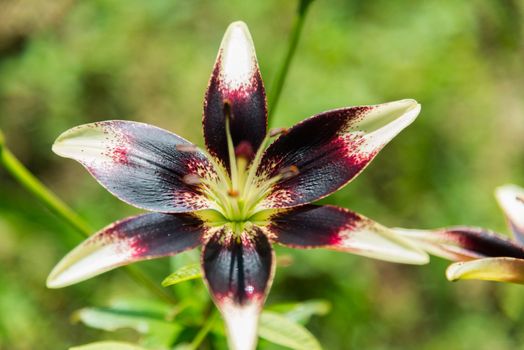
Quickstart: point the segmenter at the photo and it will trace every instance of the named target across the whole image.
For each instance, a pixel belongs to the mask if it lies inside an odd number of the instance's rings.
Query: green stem
[[[212,311],[212,313],[208,318],[189,346],[190,349],[194,350],[198,350],[199,347],[216,322],[218,313],[216,311]]]
[[[93,231],[86,222],[41,182],[4,146],[4,138],[0,131],[0,164],[14,177],[17,182],[39,200],[55,214],[61,219],[66,222],[84,237],[89,237]],[[176,303],[175,299],[136,267],[126,266],[126,271],[132,279],[160,298],[170,303]]]
[[[75,229],[85,237],[88,237],[92,232],[87,223],[85,222],[62,201],[53,193],[48,190],[35,176],[31,174],[17,158],[4,146],[1,150],[0,157],[0,162],[5,168],[22,186],[43,203],[54,213]]]
[[[309,6],[314,0],[299,0],[298,6],[294,20],[286,54],[284,59],[278,71],[270,92],[269,99],[268,125],[271,125],[271,119],[278,104],[283,87],[293,58],[301,35],[304,23],[308,10]]]

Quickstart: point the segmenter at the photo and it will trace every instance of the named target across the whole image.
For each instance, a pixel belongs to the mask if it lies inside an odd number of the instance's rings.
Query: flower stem
[[[29,171],[10,151],[5,145],[3,136],[0,130],[0,163],[13,177],[17,182],[35,197],[37,198],[58,217],[71,226],[84,237],[89,237],[93,231],[85,221],[50,190]],[[175,299],[140,270],[136,267],[126,266],[126,271],[132,279],[149,290],[149,291],[163,300],[171,303],[175,303]]]
[[[278,71],[270,92],[269,99],[268,124],[271,127],[271,119],[278,104],[283,87],[293,58],[301,35],[304,23],[308,11],[309,5],[315,0],[299,0],[299,2],[294,20],[286,54]]]
[[[196,350],[198,350],[199,347],[216,322],[218,313],[216,311],[212,311],[211,315],[207,318],[206,322],[202,325],[202,327],[195,337],[191,343],[189,347],[189,349]]]
[[[24,166],[5,146],[1,148],[0,158],[0,162],[4,167],[21,185],[50,209],[55,214],[85,237],[88,237],[92,232],[88,225],[60,199],[55,194],[50,191],[33,175]]]

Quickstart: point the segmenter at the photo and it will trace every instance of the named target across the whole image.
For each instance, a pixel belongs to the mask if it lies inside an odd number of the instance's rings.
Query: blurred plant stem
[[[13,177],[16,181],[30,193],[37,198],[58,217],[71,226],[84,237],[89,237],[93,230],[83,219],[49,189],[24,166],[5,145],[5,141],[2,133],[0,130],[0,163]],[[152,293],[168,303],[176,304],[176,300],[168,293],[153,281],[139,269],[133,266],[126,266],[125,269],[129,276],[139,284],[145,287]]]
[[[213,310],[205,322],[202,326],[202,327],[193,340],[188,348],[192,350],[198,350],[201,344],[214,325],[217,319],[218,313],[214,310]]]
[[[295,54],[296,50],[302,31],[305,19],[310,5],[314,0],[299,0],[299,2],[294,20],[286,54],[279,69],[278,69],[276,77],[271,87],[269,99],[268,125],[271,126],[271,120],[275,110],[276,110],[285,81],[288,74],[291,63]]]
[[[22,186],[43,203],[55,214],[64,221],[71,225],[74,229],[85,237],[89,237],[92,231],[86,222],[82,219],[60,199],[43,185],[35,176],[31,174],[19,160],[4,146],[1,149],[0,159],[2,164],[5,168]]]

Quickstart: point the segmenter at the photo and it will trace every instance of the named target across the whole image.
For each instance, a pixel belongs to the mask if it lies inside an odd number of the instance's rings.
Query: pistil
[[[298,169],[295,165],[285,168],[272,178],[259,179],[257,172],[263,157],[264,151],[272,137],[284,134],[287,130],[282,128],[271,130],[262,141],[258,149],[254,152],[251,144],[246,141],[239,142],[235,148],[230,127],[233,116],[230,103],[226,102],[223,107],[229,162],[229,174],[225,171],[224,167],[211,157],[211,161],[216,169],[218,177],[214,180],[189,177],[187,179],[188,183],[198,185],[212,199],[216,202],[217,208],[235,236],[251,226],[250,219],[259,221],[257,214],[260,210],[257,205],[269,194],[273,185],[284,179],[288,179],[298,174]]]

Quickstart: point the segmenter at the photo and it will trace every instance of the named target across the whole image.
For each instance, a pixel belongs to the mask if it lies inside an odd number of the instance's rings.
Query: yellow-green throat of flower
[[[231,109],[229,104],[225,103],[224,108],[229,166],[229,173],[222,164],[217,162],[214,157],[209,156],[216,173],[215,178],[201,178],[195,175],[188,175],[183,180],[188,184],[199,186],[203,193],[216,204],[216,210],[207,210],[201,211],[197,214],[207,223],[214,226],[228,225],[234,233],[240,233],[252,225],[264,226],[268,224],[270,216],[277,210],[264,208],[259,205],[261,201],[269,195],[273,186],[280,181],[295,176],[299,169],[295,166],[288,167],[271,177],[258,171],[266,148],[271,138],[286,132],[286,129],[276,129],[269,131],[254,154],[251,144],[245,141],[240,142],[236,147],[234,146],[230,128]]]

